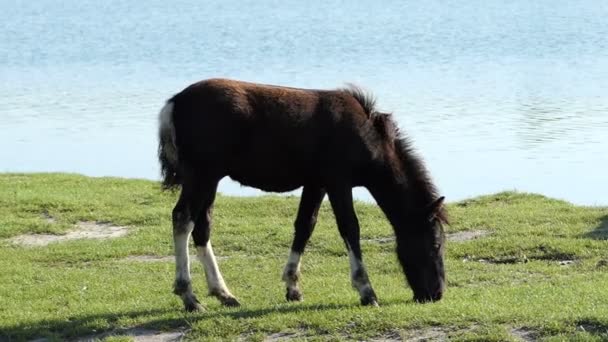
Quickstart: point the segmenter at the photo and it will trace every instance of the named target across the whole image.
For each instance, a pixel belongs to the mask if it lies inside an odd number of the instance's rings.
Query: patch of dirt
[[[388,332],[380,336],[371,339],[368,341],[377,342],[399,342],[403,341],[403,339],[398,331],[391,331],[393,332]]]
[[[324,335],[313,334],[315,335],[307,335],[305,331],[301,331],[299,332],[281,332],[273,333],[264,337],[263,340],[265,342],[275,342],[308,339],[306,338],[310,336],[321,337]],[[366,339],[365,341],[376,342],[400,342],[404,341],[398,331],[392,331],[376,337],[370,339]],[[252,339],[252,334],[242,334],[236,341],[248,341]],[[360,341],[350,336],[346,335],[342,335],[339,340],[355,340]],[[414,340],[417,341],[424,341],[422,340]]]
[[[473,256],[465,256],[462,260],[462,262],[476,262],[494,264],[510,264],[527,263],[531,261],[544,261],[554,263],[560,266],[569,266],[577,264],[579,262],[573,255],[561,253],[548,253],[546,254],[535,254],[528,256],[524,254],[509,256],[503,256],[491,257],[486,259]]]
[[[452,233],[446,235],[446,239],[449,241],[460,242],[472,240],[493,234],[489,231],[483,230],[474,230],[472,231],[464,231]],[[361,239],[362,242],[372,243],[383,244],[391,243],[395,241],[395,237],[379,237],[381,238]]]
[[[185,333],[183,330],[170,332],[163,332],[155,330],[142,328],[131,328],[128,329],[113,331],[100,334],[83,337],[76,339],[77,342],[84,342],[99,341],[112,336],[127,336],[132,337],[133,341],[138,342],[175,342],[183,340]]]
[[[143,255],[131,255],[120,260],[124,261],[128,261],[147,262],[171,262],[175,260],[175,256],[165,256]],[[195,258],[196,256],[191,255],[190,258],[191,259]]]
[[[175,256],[166,256],[144,255],[131,255],[133,256],[128,256],[120,260],[125,261],[148,262],[175,262]],[[224,260],[230,258],[225,256],[216,256],[216,260]],[[196,260],[198,256],[194,255],[190,255],[190,260]]]
[[[182,330],[170,332],[163,332],[155,330],[142,328],[131,328],[129,329],[124,329],[102,333],[94,335],[90,335],[74,339],[74,341],[81,342],[87,342],[100,341],[109,337],[116,336],[129,336],[136,342],[175,342],[182,341],[186,332],[185,330]],[[29,341],[32,342],[49,342],[50,340],[46,338],[39,338]]]
[[[430,327],[428,328],[411,330],[406,333],[406,337],[405,341],[410,342],[435,341],[448,341],[448,335],[446,331],[441,328],[437,327]]]
[[[529,259],[524,255],[520,257],[499,257],[491,259],[485,259],[481,258],[477,259],[473,258],[467,258],[463,259],[464,262],[469,261],[476,261],[481,263],[498,264],[508,264],[525,263],[529,262]]]
[[[364,242],[381,244],[385,244],[390,243],[395,241],[395,238],[393,237],[383,237],[379,238],[363,239],[360,241]]]
[[[269,335],[265,337],[263,341],[266,342],[270,342],[285,341],[297,338],[302,337],[302,336],[296,333],[284,332],[280,332],[278,333],[274,333]]]
[[[106,222],[101,222],[83,221],[77,223],[75,229],[70,231],[63,235],[39,234],[26,234],[17,236],[9,239],[11,243],[29,247],[44,246],[53,243],[81,239],[105,239],[121,237],[128,233],[128,227],[122,226],[116,226]]]
[[[180,331],[178,332],[160,332],[152,330],[144,329],[133,329],[126,335],[132,336],[135,342],[167,342],[182,341],[185,333]]]
[[[537,332],[534,331],[530,329],[522,327],[518,328],[511,328],[510,333],[516,340],[525,342],[536,341],[538,336]]]
[[[582,331],[587,332],[594,335],[608,334],[608,326],[603,323],[595,321],[582,320],[582,321],[577,322],[576,330],[578,331]]]
[[[267,342],[290,341],[296,339],[300,340],[305,338],[305,331],[299,331],[295,332],[291,331],[292,332],[279,332],[270,334],[263,337],[262,341]],[[234,341],[242,342],[255,340],[259,340],[260,336],[253,333],[243,333]]]
[[[447,234],[447,240],[450,241],[459,242],[472,240],[490,235],[492,233],[491,232],[483,230],[474,230],[472,231],[464,231]]]

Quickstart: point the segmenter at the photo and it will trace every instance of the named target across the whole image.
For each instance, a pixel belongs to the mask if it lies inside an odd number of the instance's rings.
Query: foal
[[[159,156],[165,188],[181,187],[181,193],[172,215],[176,262],[175,294],[180,295],[187,311],[199,310],[201,306],[192,290],[189,266],[188,240],[191,234],[197,249],[197,254],[205,269],[209,292],[227,306],[240,305],[226,286],[217,264],[210,242],[212,210],[218,183],[223,177],[228,176],[242,184],[266,191],[284,192],[303,187],[291,250],[283,275],[287,290],[286,300],[297,301],[303,299],[298,284],[301,256],[313,231],[321,201],[327,193],[336,218],[338,228],[349,255],[352,285],[359,292],[362,305],[377,305],[377,299],[362,259],[359,224],[353,207],[352,188],[361,185],[368,189],[392,225],[396,239],[397,256],[417,301],[422,302],[440,300],[446,284],[443,259],[445,238],[442,225],[446,220],[443,204],[420,158],[415,154],[407,140],[401,136],[391,116],[377,111],[372,98],[355,87],[335,90],[309,90],[257,84],[221,79],[210,79],[193,84],[169,99],[160,114],[160,129]]]

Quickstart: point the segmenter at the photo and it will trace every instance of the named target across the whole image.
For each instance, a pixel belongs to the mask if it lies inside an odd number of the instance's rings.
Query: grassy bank
[[[159,184],[150,181],[97,178],[58,174],[0,175],[0,340],[24,340],[42,337],[64,339],[112,332],[117,341],[133,327],[164,331],[187,331],[186,338],[264,339],[268,336],[303,339],[404,339],[417,336],[458,340],[576,339],[585,340],[608,340],[608,208],[581,207],[538,195],[504,192],[448,205],[452,223],[447,232],[475,231],[486,234],[470,241],[453,234],[447,250],[448,291],[441,302],[422,305],[413,303],[394,255],[391,229],[376,206],[358,203],[356,208],[361,221],[364,257],[381,306],[377,308],[359,307],[357,293],[350,287],[348,260],[328,204],[323,205],[316,229],[302,263],[304,303],[285,303],[281,273],[289,248],[298,199],[294,197],[235,198],[219,196],[215,208],[214,248],[228,285],[244,306],[237,308],[222,308],[216,300],[205,296],[206,286],[201,266],[193,262],[194,289],[208,309],[202,313],[186,314],[179,299],[171,293],[174,270],[173,262],[162,257],[172,255],[170,212],[177,194],[159,192]],[[82,222],[107,222],[129,228],[127,236],[104,240],[84,239],[60,242],[38,247],[24,247],[10,241],[21,234],[64,234]]]

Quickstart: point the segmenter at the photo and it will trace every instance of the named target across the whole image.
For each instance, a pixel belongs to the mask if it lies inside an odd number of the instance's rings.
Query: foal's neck
[[[433,202],[437,196],[436,191],[427,174],[426,170],[417,159],[415,165],[410,165],[398,170],[388,167],[381,167],[378,173],[375,177],[371,177],[366,186],[394,228],[397,235],[401,229],[406,229],[408,221],[423,213],[425,208]]]

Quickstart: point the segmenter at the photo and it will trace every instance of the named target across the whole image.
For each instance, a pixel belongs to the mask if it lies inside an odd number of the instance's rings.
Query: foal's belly
[[[249,186],[255,188],[268,192],[285,192],[292,191],[302,186],[304,182],[300,179],[286,174],[279,174],[275,173],[271,174],[247,173],[232,172],[227,176],[245,186]]]
[[[254,162],[238,163],[241,165],[234,165],[228,172],[229,177],[243,185],[253,187],[264,191],[273,192],[285,192],[292,191],[304,185],[306,181],[310,177],[310,173],[305,171],[304,167],[296,164],[291,164],[287,162],[279,163],[273,163],[261,161]]]
[[[319,164],[319,155],[314,136],[300,130],[286,127],[280,127],[276,129],[259,129],[248,132],[246,139],[242,138],[232,151],[227,163],[227,175],[234,180],[244,185],[260,189],[264,191],[285,192],[294,190],[309,182],[316,182]]]

